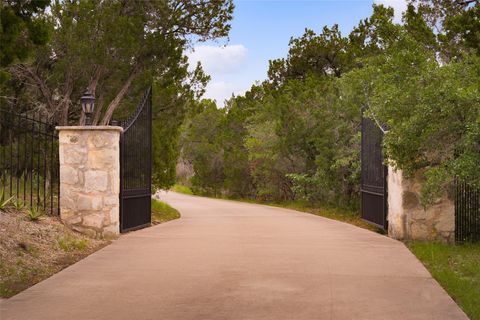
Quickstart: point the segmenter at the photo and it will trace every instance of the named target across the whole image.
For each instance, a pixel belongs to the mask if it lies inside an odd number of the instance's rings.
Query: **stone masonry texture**
[[[451,193],[446,193],[431,205],[425,208],[420,204],[420,194],[423,183],[423,175],[420,170],[412,177],[405,177],[402,171],[389,167],[388,178],[388,235],[396,239],[427,240],[433,240],[454,243],[455,231],[455,210],[453,196]]]
[[[114,237],[119,234],[119,192],[120,174],[119,141],[122,128],[109,126],[81,126],[75,127],[70,126],[66,127],[57,127],[59,134],[60,170],[60,215],[63,222],[72,229],[96,238],[107,238]]]

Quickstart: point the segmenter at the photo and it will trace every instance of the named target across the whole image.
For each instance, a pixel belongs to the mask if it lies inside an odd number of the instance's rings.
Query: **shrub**
[[[27,214],[30,221],[34,221],[34,222],[39,220],[42,215],[43,217],[43,212],[37,208],[36,208],[33,207],[28,210]]]
[[[87,248],[88,244],[88,240],[84,239],[78,239],[78,240],[72,237],[68,236],[60,238],[57,241],[59,246],[63,251],[67,252],[76,251],[74,250],[83,251]]]
[[[24,202],[17,198],[12,201],[12,206],[18,211],[20,211],[25,207],[25,203]]]
[[[13,198],[14,197],[11,197],[5,200],[5,195],[4,190],[2,190],[0,196],[0,210],[4,210],[9,204]]]

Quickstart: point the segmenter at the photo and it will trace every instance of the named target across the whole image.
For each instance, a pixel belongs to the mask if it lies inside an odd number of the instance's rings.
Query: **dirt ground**
[[[0,211],[0,297],[10,297],[43,280],[105,246],[109,241],[90,238],[70,230],[61,223],[57,217],[43,216],[38,222],[30,221],[26,213],[12,209]]]

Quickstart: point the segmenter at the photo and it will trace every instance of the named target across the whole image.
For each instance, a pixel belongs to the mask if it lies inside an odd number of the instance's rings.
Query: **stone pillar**
[[[402,172],[389,166],[388,171],[388,235],[397,239],[426,240],[437,240],[445,242],[454,242],[455,232],[455,210],[453,198],[452,194],[445,194],[432,205],[425,208],[420,204],[420,194],[422,186],[424,182],[422,171],[417,172],[413,177],[406,178]]]
[[[403,175],[401,170],[396,170],[389,166],[388,169],[387,183],[388,195],[387,199],[388,205],[388,235],[393,238],[398,239],[407,239],[406,222],[406,218],[405,211],[403,205]]]
[[[59,135],[60,181],[60,215],[63,222],[71,228],[75,230],[93,237],[114,237],[119,234],[119,207],[120,165],[119,141],[122,128],[113,126],[62,126],[57,128]]]

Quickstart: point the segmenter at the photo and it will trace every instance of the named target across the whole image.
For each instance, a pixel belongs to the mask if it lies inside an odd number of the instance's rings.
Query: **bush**
[[[43,217],[43,213],[40,209],[33,207],[28,210],[27,215],[30,221],[31,221],[35,222],[39,220],[42,215]]]
[[[88,246],[88,240],[84,239],[76,239],[70,236],[64,236],[66,237],[62,237],[57,240],[59,246],[63,251],[68,252],[79,250],[77,251],[84,251]]]
[[[13,198],[14,197],[11,197],[5,200],[5,194],[3,189],[0,195],[0,210],[4,210],[6,208]]]

